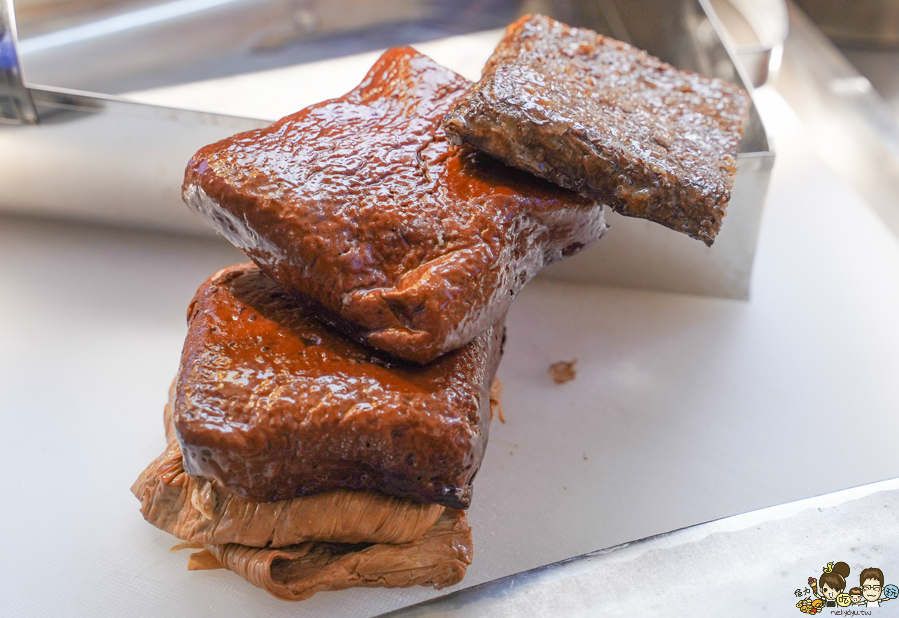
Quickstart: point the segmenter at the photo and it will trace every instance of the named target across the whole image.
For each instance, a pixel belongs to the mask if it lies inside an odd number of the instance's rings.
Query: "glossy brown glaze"
[[[229,239],[283,286],[312,300],[318,315],[363,343],[422,364],[466,344],[502,316],[519,290],[543,265],[573,253],[600,236],[606,228],[601,209],[591,200],[505,165],[479,152],[449,145],[439,122],[471,83],[409,48],[389,50],[373,67],[360,86],[343,97],[307,108],[264,129],[241,134],[200,150],[188,163],[182,196],[197,215]]]
[[[480,464],[486,445],[490,417],[488,392],[500,358],[503,333],[502,323],[488,329],[466,346],[424,366],[391,360],[389,356],[348,340],[302,311],[291,295],[251,263],[223,269],[201,286],[189,310],[189,326],[174,394],[173,420],[183,456],[184,469],[192,476],[214,480],[239,496],[258,501],[282,500],[332,489],[375,490],[394,496],[465,509],[470,504],[471,482]]]
[[[649,219],[711,244],[720,229],[736,171],[736,157],[749,104],[748,93],[729,83],[678,70],[643,51],[585,29],[576,29],[542,16],[526,16],[510,26],[484,70],[482,80],[460,99],[444,123],[451,142],[466,142],[506,162],[605,203],[622,214]]]

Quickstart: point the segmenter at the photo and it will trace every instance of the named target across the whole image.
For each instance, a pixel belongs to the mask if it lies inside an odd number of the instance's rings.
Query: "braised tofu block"
[[[359,87],[343,97],[314,105],[263,129],[244,133],[201,149],[188,163],[182,196],[197,215],[233,242],[284,288],[306,299],[316,314],[358,341],[421,364],[465,345],[503,316],[516,294],[543,265],[573,253],[599,237],[606,228],[601,208],[594,201],[509,166],[470,148],[449,145],[440,122],[471,83],[409,48],[389,50],[373,67]]]
[[[730,83],[679,70],[630,45],[540,16],[527,16],[511,25],[483,71],[482,79],[456,102],[444,123],[451,143],[468,143],[506,162],[604,203],[623,215],[646,218],[712,245],[720,229],[736,172],[736,157],[750,101],[746,92]]]
[[[189,325],[173,396],[172,421],[183,458],[183,469],[192,477],[209,480],[243,498],[259,502],[289,499],[335,489],[368,490],[420,502],[465,509],[470,503],[471,483],[484,455],[490,419],[490,389],[500,357],[504,327],[501,320],[465,346],[425,366],[401,361],[345,338],[307,313],[294,299],[254,264],[242,264],[222,270],[202,285],[189,308]]]

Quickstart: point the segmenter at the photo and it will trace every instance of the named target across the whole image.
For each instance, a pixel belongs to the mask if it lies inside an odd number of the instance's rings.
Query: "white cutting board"
[[[752,300],[745,302],[539,280],[529,285],[511,309],[506,357],[501,367],[506,424],[494,421],[487,455],[477,479],[470,521],[474,530],[475,560],[461,588],[577,554],[715,518],[899,475],[899,387],[899,245],[868,207],[810,154],[796,120],[776,94],[766,93],[762,104],[781,146],[761,236]],[[187,553],[168,554],[175,540],[144,522],[128,489],[138,472],[163,449],[162,406],[179,357],[187,305],[197,285],[216,269],[241,259],[225,242],[0,217],[0,539],[0,616],[52,617],[368,616],[442,594],[428,589],[327,592],[299,604],[278,601],[227,572],[187,572]],[[556,386],[546,374],[550,362],[577,358],[577,380]]]

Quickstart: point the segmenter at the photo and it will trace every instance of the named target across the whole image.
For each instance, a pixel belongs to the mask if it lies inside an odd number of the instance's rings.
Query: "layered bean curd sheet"
[[[338,490],[276,502],[256,502],[234,495],[213,482],[186,474],[177,440],[171,440],[165,452],[148,466],[131,489],[141,502],[141,512],[149,523],[188,542],[177,547],[203,548],[189,559],[189,569],[227,568],[280,599],[302,600],[320,591],[362,587],[450,586],[461,581],[472,558],[472,535],[463,512],[435,504],[424,504],[367,491]]]

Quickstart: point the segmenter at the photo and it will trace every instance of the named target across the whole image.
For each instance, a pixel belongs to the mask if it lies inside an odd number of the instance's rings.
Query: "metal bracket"
[[[21,65],[19,61],[15,18],[12,0],[0,0],[0,123],[21,124],[37,124],[38,118],[34,103],[28,89],[25,85]]]

